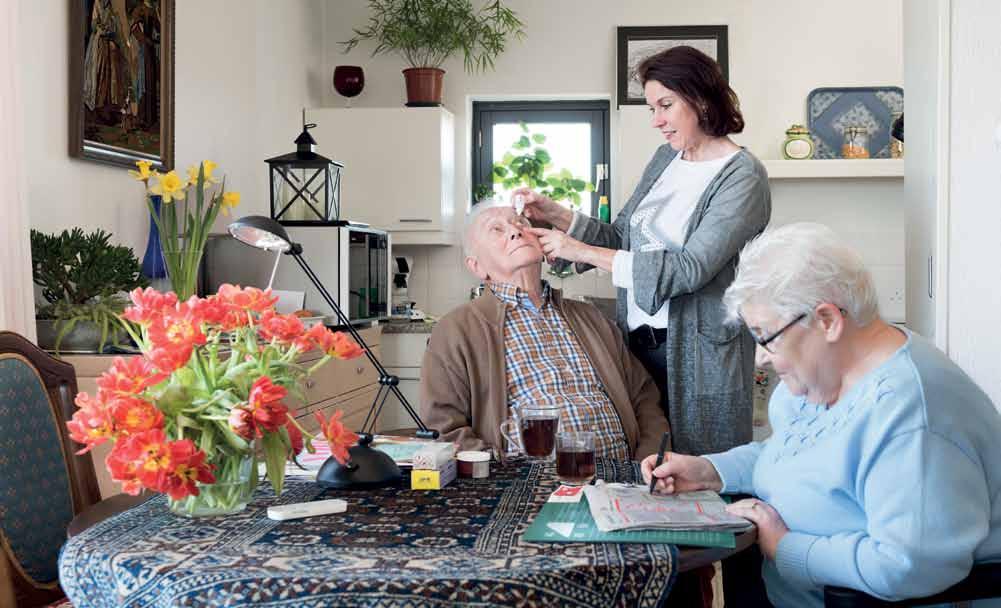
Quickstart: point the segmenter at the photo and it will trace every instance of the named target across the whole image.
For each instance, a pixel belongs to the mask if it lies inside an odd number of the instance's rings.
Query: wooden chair
[[[57,560],[59,551],[66,538],[66,528],[74,516],[101,499],[90,454],[74,455],[79,446],[71,442],[66,424],[75,411],[74,399],[77,389],[75,370],[72,365],[52,357],[24,338],[12,332],[0,331],[0,606],[41,606],[64,596],[59,586]]]
[[[964,602],[981,599],[997,598],[1001,597],[1001,562],[975,564],[969,575],[957,584],[942,592],[931,596],[891,602],[876,598],[857,590],[831,586],[824,588],[824,608],[890,608],[934,605],[955,602]]]

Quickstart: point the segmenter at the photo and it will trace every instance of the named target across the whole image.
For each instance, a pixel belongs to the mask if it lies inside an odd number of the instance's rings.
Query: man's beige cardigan
[[[440,431],[443,440],[458,442],[462,449],[495,449],[498,455],[504,446],[500,426],[508,415],[504,341],[505,305],[488,290],[477,299],[456,309],[441,319],[434,328],[423,360],[420,407],[422,419],[429,427]],[[648,373],[629,351],[618,328],[591,305],[562,298],[559,290],[553,289],[551,303],[559,309],[593,364],[619,416],[632,457],[637,460],[657,451],[660,439],[669,426],[660,405],[659,392]]]

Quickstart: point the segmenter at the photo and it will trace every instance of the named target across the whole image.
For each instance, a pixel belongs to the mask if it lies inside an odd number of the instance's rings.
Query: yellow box
[[[452,459],[446,462],[439,470],[413,469],[411,472],[411,489],[416,490],[439,490],[446,486],[456,478],[456,461]]]

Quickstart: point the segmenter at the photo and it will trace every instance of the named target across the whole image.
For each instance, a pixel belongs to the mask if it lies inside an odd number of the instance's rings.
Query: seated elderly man
[[[884,599],[923,597],[942,591],[967,576],[973,563],[1001,560],[1001,416],[987,395],[954,363],[922,337],[880,320],[872,278],[859,257],[828,229],[816,224],[793,224],[768,232],[748,244],[740,254],[737,276],[723,298],[732,319],[741,318],[756,338],[758,365],[771,365],[781,379],[768,405],[773,434],[767,440],[700,457],[670,453],[661,467],[648,457],[641,465],[645,478],[658,477],[657,486],[664,492],[704,489],[754,494],[757,498],[735,502],[728,509],[756,523],[759,544],[767,559],[762,571],[769,599],[776,607],[820,608],[824,603],[822,586],[850,587]]]
[[[439,429],[444,439],[458,442],[463,449],[486,449],[502,455],[506,449],[500,429],[511,409],[545,402],[565,405],[564,428],[595,430],[596,455],[619,459],[637,459],[656,452],[660,438],[667,429],[656,386],[640,363],[630,354],[616,326],[591,305],[563,299],[560,292],[541,279],[542,249],[536,237],[526,230],[530,223],[508,206],[477,206],[468,218],[464,241],[467,267],[489,287],[479,298],[450,312],[435,325],[423,362],[421,389],[421,414],[429,427]]]

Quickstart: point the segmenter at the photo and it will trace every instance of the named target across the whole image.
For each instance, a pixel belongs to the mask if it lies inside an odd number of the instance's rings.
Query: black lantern
[[[295,141],[297,147],[295,152],[265,160],[270,166],[270,187],[271,217],[288,226],[330,225],[340,223],[340,181],[343,165],[316,153],[316,142],[307,131],[317,124],[305,123],[305,109],[303,115],[303,131]]]

